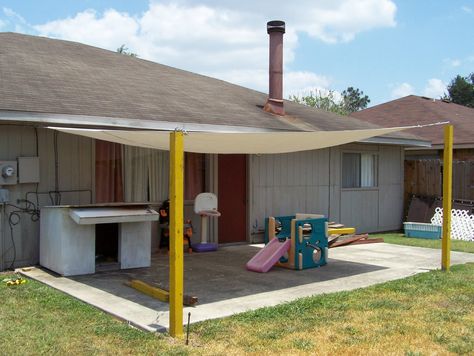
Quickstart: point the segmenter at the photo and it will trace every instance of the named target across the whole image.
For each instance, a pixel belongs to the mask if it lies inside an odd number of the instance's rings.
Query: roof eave
[[[415,147],[431,148],[431,143],[428,141],[413,139],[403,138],[381,137],[373,137],[361,141],[359,142],[366,143],[373,143],[382,144],[395,145]]]
[[[240,126],[188,123],[178,122],[109,117],[63,114],[56,114],[31,112],[0,110],[0,122],[7,122],[22,125],[26,124],[45,127],[52,126],[78,128],[109,129],[159,130],[168,131],[173,131],[177,129],[187,131],[228,132],[238,133],[239,132],[280,132],[285,130]],[[430,148],[431,144],[427,141],[411,139],[384,137],[374,137],[360,141],[363,143],[371,143]]]
[[[190,123],[167,121],[136,119],[81,115],[38,113],[34,112],[5,111],[0,111],[0,123],[5,122],[23,124],[32,124],[42,126],[63,126],[81,128],[106,129],[124,129],[147,130],[154,130],[173,131],[177,129],[185,131],[231,132],[273,132],[282,130],[242,126],[237,126]]]
[[[465,143],[463,144],[455,144],[453,145],[453,149],[470,149],[474,148],[474,143]],[[444,144],[432,144],[430,148],[431,149],[442,149],[444,148]],[[413,150],[418,148],[407,148],[409,151],[410,149]]]

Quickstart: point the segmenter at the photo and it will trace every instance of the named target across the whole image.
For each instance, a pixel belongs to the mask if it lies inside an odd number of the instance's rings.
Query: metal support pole
[[[449,271],[450,265],[451,235],[451,213],[452,191],[452,172],[453,150],[453,125],[446,125],[444,129],[444,138],[443,171],[443,223],[442,246],[442,260],[441,266],[443,271]]]
[[[170,252],[169,259],[170,257],[169,319],[169,332],[172,337],[183,337],[183,277],[184,273],[183,260],[183,224],[184,200],[183,196],[184,182],[184,165],[183,132],[174,131],[170,133],[170,233],[169,240]]]

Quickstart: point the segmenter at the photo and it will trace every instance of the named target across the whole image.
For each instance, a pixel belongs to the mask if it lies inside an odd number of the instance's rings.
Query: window
[[[378,157],[376,154],[368,153],[343,153],[342,168],[342,188],[358,188],[375,187],[378,185],[377,178]]]

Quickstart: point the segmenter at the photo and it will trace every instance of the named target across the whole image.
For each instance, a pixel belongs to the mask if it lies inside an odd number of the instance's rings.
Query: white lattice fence
[[[451,209],[451,238],[454,239],[470,241],[474,241],[474,215],[469,214],[468,210],[463,210]],[[434,216],[431,219],[431,223],[437,225],[442,225],[443,221],[443,208],[436,208]]]

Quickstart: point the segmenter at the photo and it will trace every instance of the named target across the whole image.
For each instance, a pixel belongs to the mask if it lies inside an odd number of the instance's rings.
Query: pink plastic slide
[[[274,238],[262,249],[246,264],[246,268],[251,271],[263,273],[268,272],[278,261],[289,249],[291,245],[291,240],[287,239],[283,242],[280,242],[277,238]]]

